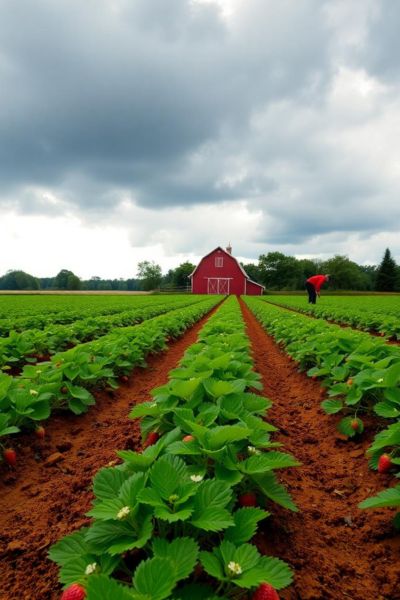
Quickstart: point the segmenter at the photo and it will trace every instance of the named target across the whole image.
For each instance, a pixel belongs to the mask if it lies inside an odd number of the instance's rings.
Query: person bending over
[[[319,274],[309,277],[306,282],[306,287],[308,294],[308,302],[312,304],[316,304],[317,295],[320,296],[320,291],[321,287],[324,283],[329,281],[329,274],[323,275]]]

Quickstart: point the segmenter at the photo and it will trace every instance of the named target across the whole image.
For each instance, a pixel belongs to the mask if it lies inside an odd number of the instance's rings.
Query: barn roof
[[[265,289],[265,286],[256,282],[250,278],[242,266],[237,259],[223,248],[219,246],[218,246],[202,258],[191,274],[189,275],[190,279],[193,276],[203,260],[209,256],[217,250],[224,252],[224,253],[235,261],[243,275],[245,276],[246,280],[264,289]]]

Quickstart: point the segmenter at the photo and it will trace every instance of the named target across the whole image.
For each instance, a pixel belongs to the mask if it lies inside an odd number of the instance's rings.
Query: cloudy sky
[[[84,277],[135,277],[138,260],[156,260],[165,270],[187,259],[194,261],[218,245],[232,244],[235,255],[249,262],[263,253],[277,250],[300,257],[345,254],[359,263],[379,263],[387,246],[400,263],[400,2],[394,0],[39,0],[0,0],[0,275],[9,269],[20,268],[38,276],[52,276],[65,267]]]

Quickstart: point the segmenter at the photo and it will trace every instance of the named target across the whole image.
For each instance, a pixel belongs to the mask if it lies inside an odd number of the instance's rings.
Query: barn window
[[[223,267],[223,257],[215,257],[215,267]]]

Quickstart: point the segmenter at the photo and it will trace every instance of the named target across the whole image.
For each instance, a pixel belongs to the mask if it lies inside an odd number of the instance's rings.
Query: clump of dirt
[[[294,513],[268,503],[273,516],[266,520],[255,541],[265,553],[280,557],[294,567],[295,579],[293,585],[279,594],[283,600],[400,600],[400,537],[394,530],[392,524],[393,511],[389,509],[366,511],[358,510],[358,503],[393,483],[391,475],[380,475],[369,469],[365,452],[381,425],[378,419],[371,417],[364,419],[366,428],[361,438],[349,441],[337,432],[336,425],[341,416],[325,415],[319,405],[326,395],[319,383],[308,378],[265,332],[248,308],[242,302],[242,308],[253,349],[254,368],[263,376],[264,392],[274,403],[268,414],[268,421],[281,430],[273,438],[283,444],[283,449],[291,453],[302,463],[300,467],[282,470],[280,478],[292,495],[299,509],[299,513]]]

